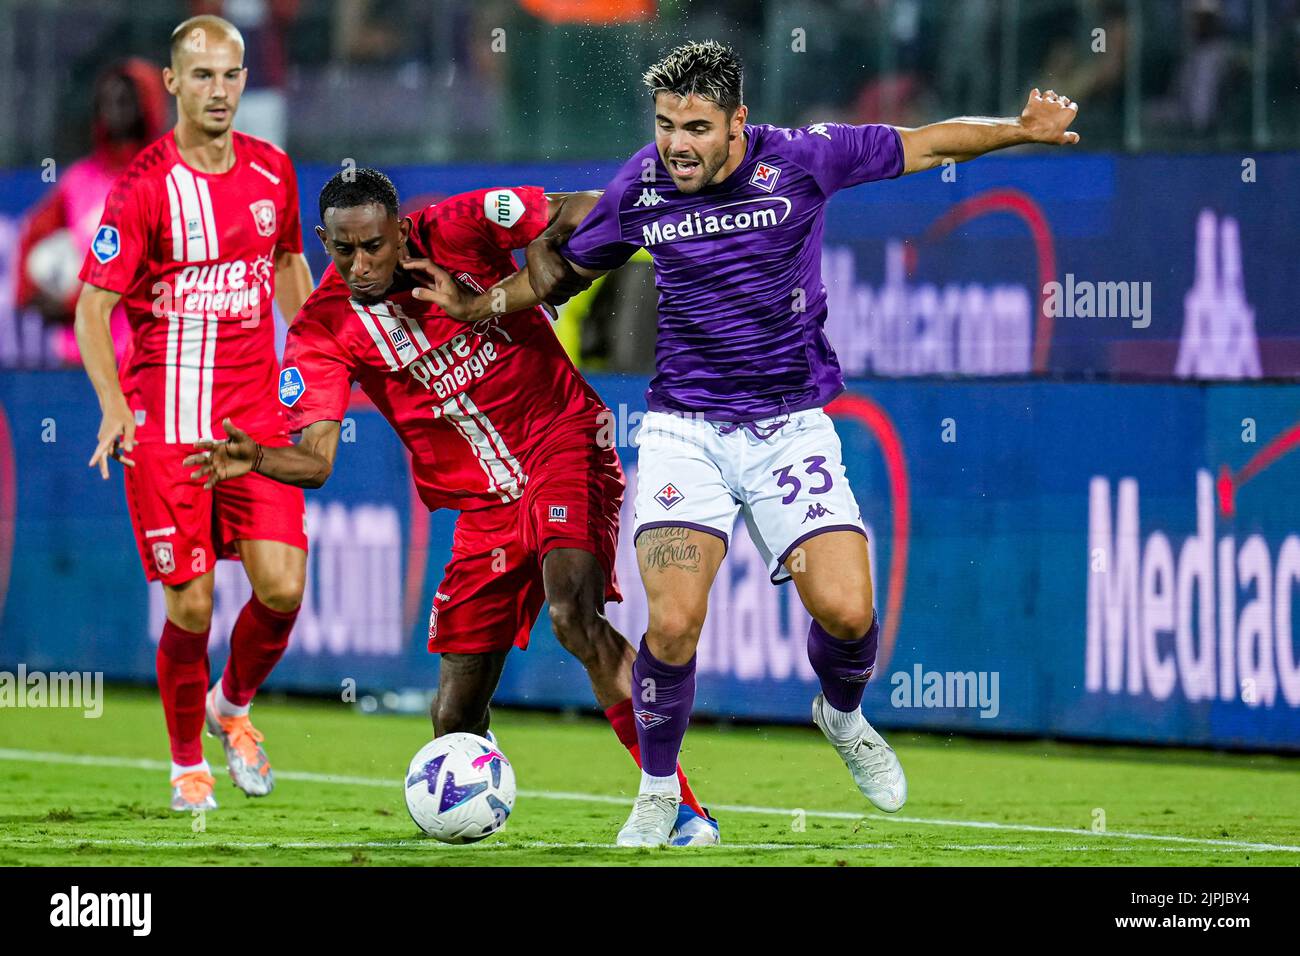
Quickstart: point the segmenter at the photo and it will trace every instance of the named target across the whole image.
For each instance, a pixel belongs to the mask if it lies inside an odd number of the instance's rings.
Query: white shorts
[[[858,505],[846,477],[839,438],[829,417],[819,408],[740,425],[659,412],[647,412],[641,425],[633,540],[646,530],[664,526],[685,527],[717,535],[728,545],[738,512],[743,514],[752,540],[767,564],[773,584],[791,579],[784,561],[803,540],[831,530],[851,530],[866,534]]]

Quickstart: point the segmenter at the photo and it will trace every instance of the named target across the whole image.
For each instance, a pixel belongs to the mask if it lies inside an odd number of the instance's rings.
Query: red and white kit
[[[253,474],[204,490],[181,463],[198,439],[224,439],[221,421],[226,417],[264,444],[289,444],[283,410],[267,396],[277,379],[272,306],[276,256],[302,251],[296,175],[286,155],[270,143],[233,131],[234,166],[222,174],[201,173],[184,163],[170,132],[139,153],[114,185],[80,274],[84,282],[122,295],[133,339],[119,375],[137,425],[135,467],[125,469],[128,503],[147,578],[177,585],[211,569],[217,557],[236,557],[234,542],[241,539],[277,540],[306,549],[302,491]]]
[[[452,555],[430,613],[430,651],[472,653],[527,645],[528,634],[544,600],[540,560],[553,548],[573,547],[595,554],[605,570],[609,600],[621,600],[613,572],[623,480],[616,452],[596,443],[608,410],[570,362],[542,309],[532,309],[469,325],[412,296],[412,285],[400,269],[385,301],[367,306],[352,299],[345,283],[331,264],[289,331],[279,392],[292,431],[321,420],[343,420],[352,383],[357,382],[410,450],[415,484],[426,507],[459,509]],[[547,199],[539,187],[479,190],[451,197],[414,215],[409,252],[438,263],[466,286],[481,292],[517,270],[509,250],[525,246],[547,226]]]

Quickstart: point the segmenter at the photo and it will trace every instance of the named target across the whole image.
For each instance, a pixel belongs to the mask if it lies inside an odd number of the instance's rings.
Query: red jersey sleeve
[[[124,175],[115,182],[108,195],[101,221],[85,257],[80,274],[81,281],[97,287],[124,295],[133,287],[148,264],[148,254],[152,228],[149,215],[152,198],[152,187],[146,179]]]
[[[352,382],[351,361],[346,351],[333,334],[320,323],[308,320],[300,314],[300,318],[288,329],[282,367],[278,381],[279,400],[286,410],[286,420],[289,431],[299,432],[317,421],[342,421],[348,406]]]
[[[281,224],[276,245],[276,253],[302,254],[303,250],[300,204],[296,172],[288,156],[284,154],[281,175],[285,188],[285,208],[281,210],[279,220]]]
[[[481,244],[493,249],[512,250],[525,247],[545,229],[548,223],[548,204],[545,192],[541,187],[523,186],[507,188],[483,189],[455,195],[434,206],[428,221],[436,219],[443,234],[462,244]]]

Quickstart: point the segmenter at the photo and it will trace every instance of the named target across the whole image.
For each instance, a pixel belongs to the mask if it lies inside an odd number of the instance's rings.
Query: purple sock
[[[873,673],[877,652],[879,629],[878,619],[874,612],[871,626],[863,637],[853,640],[838,640],[825,631],[815,620],[810,625],[807,644],[809,660],[820,681],[825,700],[834,709],[844,712],[852,712],[859,708],[867,682]]]
[[[679,754],[694,703],[696,659],[694,655],[685,665],[671,665],[658,660],[649,650],[647,641],[643,639],[632,670],[633,706],[643,771],[652,776],[667,777],[676,776]]]

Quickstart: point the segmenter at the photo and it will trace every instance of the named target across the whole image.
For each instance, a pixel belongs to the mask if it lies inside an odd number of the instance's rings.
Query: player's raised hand
[[[466,290],[445,270],[430,259],[405,259],[399,263],[420,284],[411,292],[415,298],[435,304],[455,320],[468,321],[474,296]]]
[[[562,304],[591,285],[592,280],[577,273],[559,251],[565,237],[543,235],[531,242],[525,250],[529,281],[535,293],[543,302],[554,305]]]
[[[239,477],[248,473],[254,469],[261,453],[261,446],[235,425],[227,417],[223,421],[223,427],[228,437],[224,441],[202,440],[194,443],[197,452],[185,458],[183,464],[189,466],[199,466],[189,475],[193,479],[204,479],[204,488],[212,488],[217,482]]]
[[[127,467],[134,467],[134,461],[125,455],[134,449],[135,418],[124,397],[120,397],[117,401],[112,403],[104,410],[98,434],[98,444],[87,466],[99,468],[103,479],[109,479],[109,459],[114,458]]]
[[[1079,134],[1068,129],[1078,113],[1078,104],[1052,90],[1041,93],[1038,88],[1033,88],[1019,119],[1020,124],[1030,137],[1030,141],[1054,145],[1071,145],[1079,142]]]

